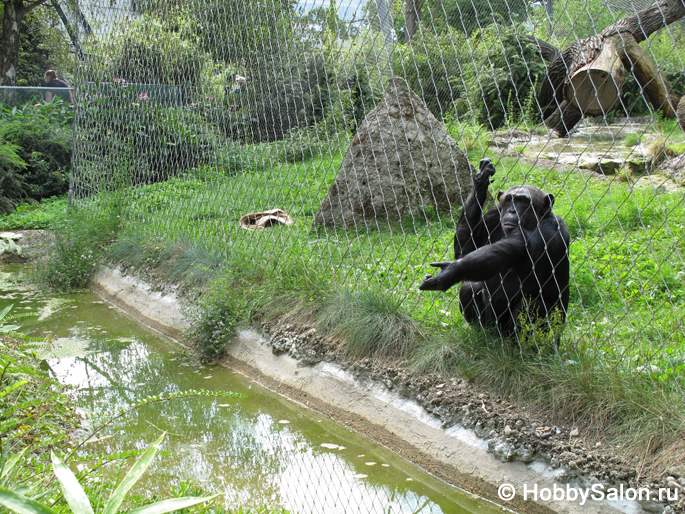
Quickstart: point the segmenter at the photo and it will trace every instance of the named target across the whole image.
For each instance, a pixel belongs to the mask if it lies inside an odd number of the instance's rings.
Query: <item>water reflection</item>
[[[199,397],[147,405],[130,413],[122,422],[108,428],[107,436],[83,447],[89,454],[110,454],[147,447],[163,431],[170,433],[163,447],[168,453],[158,458],[142,481],[139,492],[164,496],[181,480],[195,480],[207,491],[223,493],[227,506],[277,504],[298,513],[438,513],[500,512],[491,505],[475,501],[469,496],[421,472],[392,453],[347,430],[268,391],[223,368],[197,365],[194,356],[143,328],[89,294],[49,298],[5,279],[0,307],[27,297],[32,301],[25,305],[38,315],[24,323],[34,334],[53,333],[53,344],[46,351],[45,367],[60,381],[79,387],[75,398],[80,408],[97,416],[116,412],[148,396],[169,394],[190,389],[230,390],[246,395],[242,399]]]

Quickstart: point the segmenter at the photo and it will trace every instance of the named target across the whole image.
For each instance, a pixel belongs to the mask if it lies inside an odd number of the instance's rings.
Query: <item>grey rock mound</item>
[[[390,80],[381,103],[365,117],[350,145],[333,184],[315,216],[314,225],[343,226],[377,226],[379,221],[400,220],[410,215],[421,217],[428,208],[444,213],[460,207],[471,189],[472,169],[465,154],[441,124],[430,112],[424,103],[409,87],[405,80],[397,77]]]

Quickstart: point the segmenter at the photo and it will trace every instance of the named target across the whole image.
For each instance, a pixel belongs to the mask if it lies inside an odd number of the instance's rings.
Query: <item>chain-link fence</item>
[[[459,326],[485,324],[514,339],[543,337],[539,322],[566,324],[560,340],[571,366],[590,356],[593,366],[616,368],[633,377],[650,376],[658,387],[682,394],[685,353],[683,314],[685,295],[683,165],[685,138],[677,120],[678,100],[684,91],[683,54],[685,6],[674,0],[656,3],[590,0],[537,2],[507,1],[371,0],[364,2],[253,0],[195,2],[82,0],[80,4],[82,58],[77,65],[73,191],[81,206],[94,205],[103,192],[119,191],[128,225],[151,235],[188,240],[224,251],[228,260],[242,253],[264,268],[288,262],[316,272],[352,291],[378,290],[429,325]],[[485,211],[496,203],[496,191],[523,184],[541,189],[512,190],[510,203],[530,227],[523,231],[500,225],[499,213],[481,220],[484,189],[469,204],[472,211],[458,221],[482,158],[492,159],[496,173]],[[447,294],[418,290],[430,263],[455,259],[453,237],[459,225],[457,256],[471,259],[444,271],[440,288],[455,285]],[[461,280],[472,285],[458,290]]]

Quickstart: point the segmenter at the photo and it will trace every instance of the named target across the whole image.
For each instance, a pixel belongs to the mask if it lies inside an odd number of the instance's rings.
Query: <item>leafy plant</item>
[[[162,434],[151,446],[147,448],[131,468],[121,482],[111,494],[108,500],[99,514],[115,514],[120,511],[122,505],[128,493],[147,469],[157,453],[166,434]],[[65,500],[74,514],[94,514],[94,510],[86,493],[74,474],[53,452],[52,457],[53,471],[60,483]],[[58,511],[9,488],[0,485],[0,504],[19,514],[57,514]],[[128,510],[129,514],[162,514],[182,509],[211,500],[218,495],[202,497],[183,497],[160,501],[134,509]]]
[[[12,332],[19,329],[21,325],[4,325],[3,321],[7,315],[12,309],[13,305],[10,305],[2,310],[0,313],[0,333],[5,333]]]
[[[0,127],[0,176],[3,180],[1,195],[15,201],[30,199],[36,200],[66,193],[68,186],[68,174],[71,163],[72,132],[66,125],[54,121],[50,114],[54,111],[28,108],[20,112],[14,107],[10,116],[5,116]]]
[[[22,234],[15,233],[11,232],[0,232],[0,256],[6,253],[10,254],[21,255],[22,253],[22,248],[14,242],[21,238]]]
[[[55,244],[47,260],[39,264],[40,274],[49,285],[59,290],[68,291],[87,287],[104,259],[106,250],[115,239],[120,226],[121,205],[116,195],[102,200],[99,206],[100,212],[96,214],[71,208],[54,222]]]

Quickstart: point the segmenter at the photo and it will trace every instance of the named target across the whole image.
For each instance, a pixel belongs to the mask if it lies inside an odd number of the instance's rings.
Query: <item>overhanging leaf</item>
[[[73,473],[52,451],[51,453],[53,466],[53,470],[61,485],[64,496],[67,502],[75,514],[93,514],[93,510],[85,492]]]
[[[112,494],[101,514],[116,514],[124,500],[128,492],[139,479],[149,466],[152,460],[158,451],[161,444],[166,434],[165,432],[145,451],[132,467],[122,481],[122,482]]]
[[[211,500],[220,495],[212,495],[214,496],[200,497],[185,497],[161,501],[154,504],[131,510],[128,514],[163,514],[189,507],[196,504]]]
[[[0,504],[19,514],[57,514],[55,511],[31,499],[17,493],[5,487],[0,487]]]

